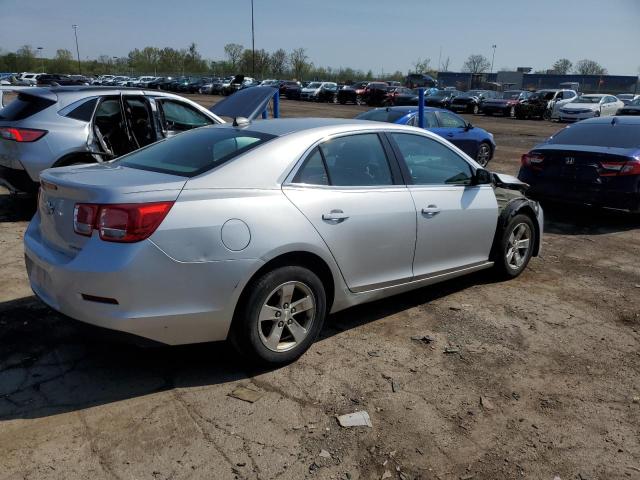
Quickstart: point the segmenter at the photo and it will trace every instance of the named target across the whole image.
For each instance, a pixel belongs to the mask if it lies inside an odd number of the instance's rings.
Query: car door
[[[213,124],[213,120],[192,106],[178,100],[172,99],[155,98],[163,134],[166,137],[170,137],[187,130]]]
[[[350,290],[360,292],[408,281],[412,278],[412,266],[416,235],[416,213],[412,198],[402,181],[398,165],[389,161],[391,152],[383,137],[376,133],[359,133],[333,137],[321,143],[310,152],[290,182],[283,187],[284,193],[315,227],[334,257]]]
[[[478,146],[478,142],[470,128],[468,127],[468,123],[461,117],[451,112],[439,111],[435,113],[438,123],[438,127],[430,130],[451,142],[474,159],[476,157]]]
[[[413,265],[414,278],[419,279],[450,271],[483,264],[488,261],[497,225],[498,205],[491,185],[473,185],[473,167],[462,157],[444,143],[421,135],[406,133],[388,133],[389,138],[401,161],[417,211],[417,231],[416,248]]]

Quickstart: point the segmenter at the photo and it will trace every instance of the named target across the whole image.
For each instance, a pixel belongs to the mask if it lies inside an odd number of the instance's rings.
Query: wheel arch
[[[529,199],[523,197],[512,200],[504,207],[499,217],[492,247],[490,258],[495,259],[499,249],[502,234],[512,218],[519,214],[525,214],[531,218],[534,228],[534,247],[532,251],[532,256],[537,256],[540,250],[542,234],[535,209],[539,208],[536,203]]]
[[[71,165],[71,164],[76,163],[96,163],[96,159],[89,153],[85,151],[74,151],[66,154],[59,158],[52,164],[50,168],[53,168]]]
[[[295,250],[279,254],[270,259],[257,270],[253,274],[246,283],[235,305],[233,316],[234,321],[241,307],[244,303],[254,283],[261,277],[268,272],[280,267],[294,265],[307,268],[319,277],[325,288],[326,296],[327,312],[331,311],[335,297],[336,282],[333,271],[327,262],[320,256],[309,251],[301,250]]]

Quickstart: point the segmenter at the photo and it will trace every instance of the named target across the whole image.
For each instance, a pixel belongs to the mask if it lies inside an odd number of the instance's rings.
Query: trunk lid
[[[113,204],[118,203],[141,203],[161,201],[175,201],[187,180],[183,177],[125,167],[109,163],[67,167],[45,170],[41,175],[41,186],[38,204],[38,211],[40,219],[39,230],[43,241],[52,248],[73,258],[90,238],[75,233],[73,224],[75,203]]]

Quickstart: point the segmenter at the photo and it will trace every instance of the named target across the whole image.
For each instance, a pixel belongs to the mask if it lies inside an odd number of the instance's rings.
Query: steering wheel
[[[108,135],[103,135],[98,126],[94,126],[94,133],[100,145],[104,152],[109,154],[115,157],[110,141],[109,143]]]

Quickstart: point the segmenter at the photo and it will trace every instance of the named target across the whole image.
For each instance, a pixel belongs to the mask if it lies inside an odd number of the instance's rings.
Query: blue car
[[[447,110],[425,107],[425,121],[426,129],[446,139],[462,150],[484,167],[492,159],[496,146],[492,134],[478,127],[472,125],[461,117]],[[418,106],[398,106],[394,107],[378,108],[362,113],[355,118],[359,119],[418,126]]]

